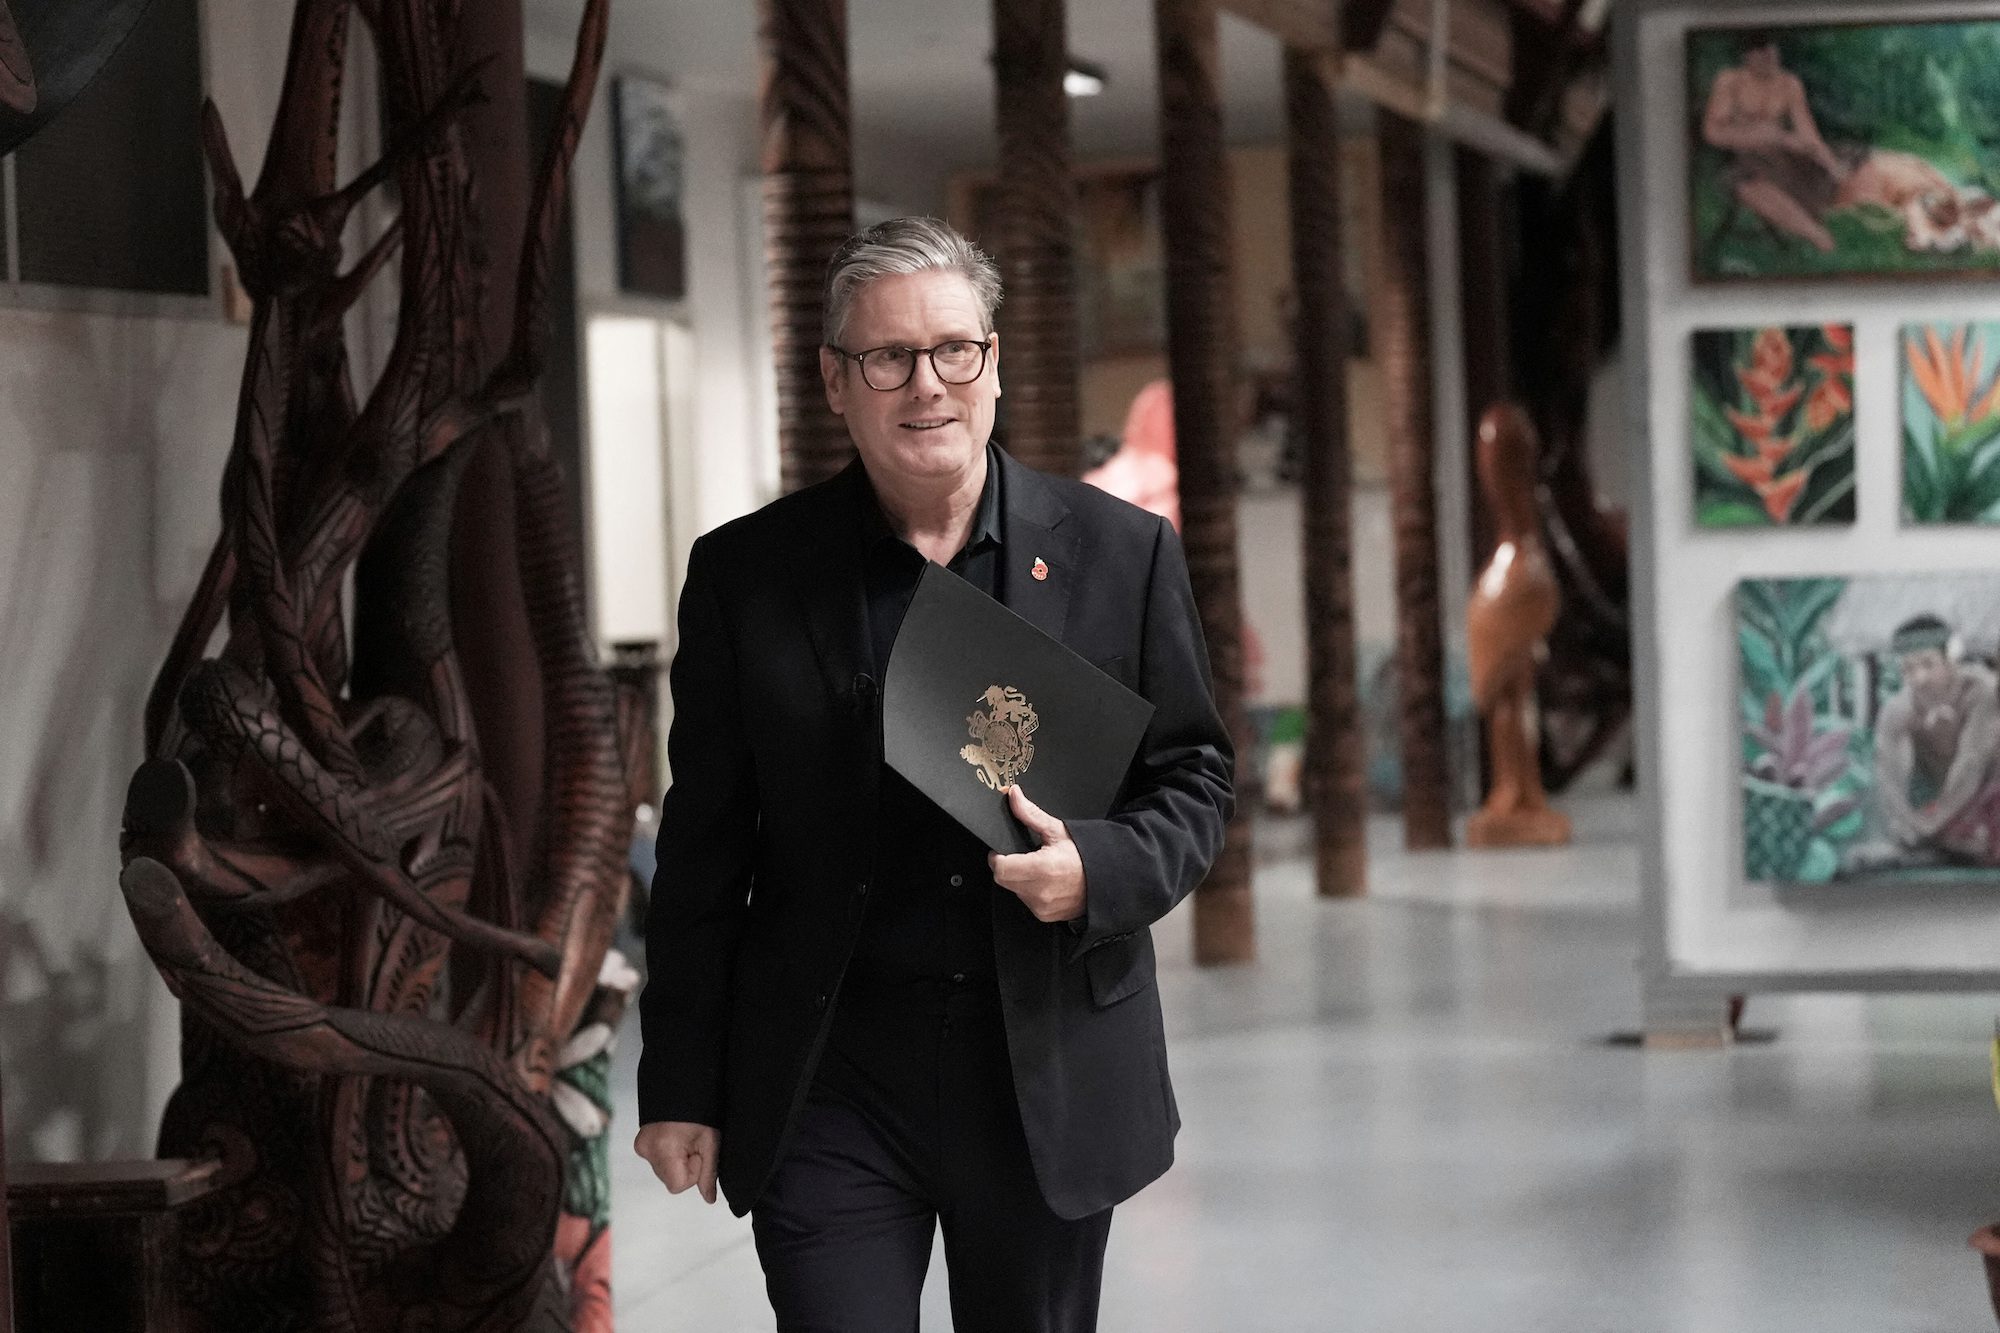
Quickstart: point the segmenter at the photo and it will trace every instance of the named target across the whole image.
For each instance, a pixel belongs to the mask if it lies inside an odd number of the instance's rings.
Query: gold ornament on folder
[[[961,748],[959,755],[976,768],[975,775],[984,786],[998,792],[1016,781],[1028,770],[1035,752],[1030,738],[1040,724],[1033,706],[1018,688],[995,686],[988,687],[981,696],[982,702],[967,718],[968,732],[974,742]]]

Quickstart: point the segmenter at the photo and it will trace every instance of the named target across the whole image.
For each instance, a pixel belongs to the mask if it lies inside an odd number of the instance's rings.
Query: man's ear
[[[831,349],[823,345],[819,349],[819,362],[825,392],[830,409],[837,415],[844,415],[845,384],[843,359]]]
[[[995,397],[999,396],[1002,391],[999,379],[1000,351],[1000,342],[998,332],[989,334],[990,344],[989,355],[989,368],[995,379]]]

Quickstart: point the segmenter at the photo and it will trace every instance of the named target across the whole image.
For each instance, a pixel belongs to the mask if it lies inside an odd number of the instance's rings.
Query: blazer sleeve
[[[1147,587],[1137,690],[1156,706],[1128,775],[1120,807],[1105,819],[1066,821],[1086,872],[1086,910],[1075,951],[1145,928],[1165,915],[1199,884],[1220,852],[1224,829],[1233,812],[1233,745],[1214,703],[1206,646],[1195,608],[1181,541],[1163,518],[1157,526]]]
[[[640,1123],[673,1120],[720,1126],[725,1033],[731,976],[751,882],[757,822],[754,772],[737,689],[737,666],[708,552],[700,538],[692,548],[678,611],[678,643],[669,674],[673,708],[668,744],[671,784],[663,799],[646,929],[647,982],[640,998],[642,1045],[637,1077]]]

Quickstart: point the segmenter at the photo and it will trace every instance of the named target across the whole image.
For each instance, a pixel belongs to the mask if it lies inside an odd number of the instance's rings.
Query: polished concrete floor
[[[1607,1033],[1637,1026],[1635,858],[1630,800],[1602,796],[1578,806],[1579,842],[1563,852],[1403,854],[1387,820],[1373,829],[1373,887],[1365,901],[1315,900],[1296,820],[1262,825],[1257,886],[1261,961],[1255,968],[1198,971],[1189,965],[1185,911],[1158,928],[1173,1076],[1185,1121],[1176,1168],[1115,1215],[1100,1327],[1108,1333],[1964,1333],[1995,1327],[1967,1233],[2000,1215],[2000,1118],[1988,1089],[1986,1045],[2000,1001],[1985,997],[1753,998],[1748,1024],[1777,1030],[1776,1042],[1720,1052],[1649,1054],[1606,1044]],[[731,1333],[772,1327],[746,1222],[662,1189],[630,1151],[636,1021],[620,1040],[614,1284],[621,1331]],[[925,1331],[950,1329],[938,1254],[925,1295]]]

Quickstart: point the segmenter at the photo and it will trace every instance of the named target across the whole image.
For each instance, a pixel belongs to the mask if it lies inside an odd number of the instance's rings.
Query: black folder
[[[1153,711],[1153,705],[996,600],[934,562],[924,569],[890,655],[883,688],[883,739],[885,761],[990,848],[1003,854],[1033,851],[1040,841],[1013,817],[1003,788],[1017,781],[1038,807],[1063,820],[1101,818],[1109,814]]]

